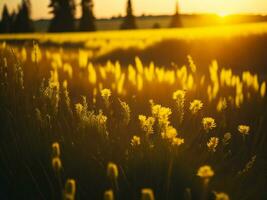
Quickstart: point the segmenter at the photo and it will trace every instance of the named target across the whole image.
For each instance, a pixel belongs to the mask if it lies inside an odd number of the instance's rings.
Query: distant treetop
[[[80,25],[79,30],[82,31],[94,31],[96,30],[95,21],[95,17],[93,11],[93,9],[94,5],[92,0],[82,0],[81,4],[82,8],[82,16],[80,20]]]
[[[137,28],[136,21],[135,17],[133,13],[132,4],[131,0],[128,0],[127,4],[127,8],[126,15],[123,22],[121,26],[121,29],[135,29]]]
[[[74,0],[51,0],[51,1],[48,7],[52,9],[51,12],[53,15],[53,17],[50,23],[49,32],[72,32],[76,30],[75,27],[75,16],[76,6]]]
[[[176,5],[175,14],[173,16],[171,20],[170,27],[171,28],[177,28],[182,27],[181,14],[180,16],[179,4],[177,0]]]

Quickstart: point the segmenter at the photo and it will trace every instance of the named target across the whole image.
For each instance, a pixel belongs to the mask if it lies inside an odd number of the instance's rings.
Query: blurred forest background
[[[51,20],[46,19],[32,20],[31,17],[31,4],[30,0],[22,0],[17,9],[13,10],[9,9],[7,4],[4,5],[2,11],[0,27],[0,33],[16,33],[39,32],[78,32],[102,30],[136,29],[155,29],[164,28],[209,26],[231,24],[258,22],[267,21],[267,16],[265,15],[234,14],[225,16],[221,16],[217,14],[181,14],[180,12],[179,1],[175,4],[172,11],[169,12],[174,14],[172,15],[153,15],[143,14],[140,16],[135,16],[134,11],[134,6],[131,0],[126,0],[125,2],[126,8],[124,17],[120,15],[107,18],[96,18],[94,14],[94,4],[93,0],[83,0],[77,5],[74,0],[68,0],[64,1],[60,0],[51,0],[48,6],[53,17]],[[75,16],[78,7],[81,7],[82,13],[81,18],[77,19]]]

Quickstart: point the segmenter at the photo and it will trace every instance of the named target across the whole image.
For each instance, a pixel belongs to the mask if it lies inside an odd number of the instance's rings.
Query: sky
[[[225,15],[227,14],[238,13],[267,14],[267,0],[179,0],[180,9],[181,13],[215,13]],[[134,12],[136,15],[147,14],[157,15],[158,14],[170,14],[174,13],[176,0],[132,0],[133,4]],[[125,15],[126,0],[94,0],[95,8],[94,6],[94,11],[97,18],[107,18],[112,16],[116,16],[120,14]],[[32,6],[32,18],[35,19],[47,18],[51,18],[51,15],[48,14],[49,10],[47,6],[51,0],[31,0]],[[0,0],[0,12],[2,13],[3,4],[7,3],[9,10],[16,9],[18,4],[22,0]],[[80,9],[77,9],[77,17],[81,16],[80,15]],[[80,0],[76,0],[78,5]]]

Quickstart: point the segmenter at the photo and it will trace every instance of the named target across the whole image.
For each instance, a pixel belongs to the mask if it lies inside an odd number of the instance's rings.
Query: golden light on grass
[[[48,164],[57,172],[64,172],[64,177],[68,177],[70,162],[81,163],[84,154],[80,150],[85,143],[84,153],[93,157],[87,162],[108,163],[103,170],[100,166],[96,171],[107,175],[107,180],[100,179],[107,191],[100,191],[104,198],[110,200],[120,196],[124,188],[119,185],[124,183],[124,178],[141,170],[152,170],[156,172],[161,166],[153,165],[156,157],[156,163],[168,164],[169,168],[167,177],[177,176],[170,171],[180,170],[171,164],[184,157],[178,157],[185,152],[197,162],[197,166],[203,165],[204,160],[195,158],[193,152],[199,153],[200,158],[210,156],[208,161],[216,166],[216,172],[218,178],[214,179],[215,186],[224,174],[216,162],[217,158],[227,156],[229,151],[235,157],[234,145],[227,145],[236,142],[234,133],[242,135],[250,140],[246,135],[257,128],[251,119],[264,116],[259,106],[254,112],[249,112],[251,107],[265,105],[266,81],[262,75],[249,71],[237,72],[233,69],[223,68],[214,60],[209,68],[199,68],[189,55],[187,65],[177,67],[160,66],[155,63],[147,64],[136,56],[134,64],[126,66],[118,62],[96,63],[87,63],[87,58],[91,56],[87,52],[65,53],[63,49],[54,52],[48,49],[39,48],[43,56],[39,56],[38,65],[44,72],[46,79],[36,87],[38,92],[34,92],[30,86],[37,82],[33,82],[27,70],[36,66],[35,57],[27,56],[27,52],[31,52],[26,46],[24,50],[14,47],[15,51],[27,67],[18,69],[14,67],[15,75],[11,77],[9,68],[11,64],[10,57],[5,57],[0,65],[0,71],[5,73],[0,78],[3,83],[0,88],[1,104],[3,99],[10,104],[10,108],[15,105],[25,109],[22,113],[32,117],[33,123],[27,123],[28,133],[40,130],[37,135],[44,131],[48,132],[50,141],[57,139],[59,143],[48,144],[51,151],[51,160]],[[197,170],[189,168],[191,174],[199,176],[205,186],[215,174],[210,165],[204,165]],[[64,191],[64,184],[61,188],[68,199],[74,199],[76,190],[76,179],[78,188],[85,188],[79,177],[68,180]],[[20,80],[26,81],[25,90],[20,87],[16,87],[17,95],[23,94],[18,99],[11,96],[12,92],[4,93],[11,88],[20,85]],[[108,37],[126,37],[125,46],[137,45],[136,41],[129,41],[130,36],[123,33],[113,33]],[[146,199],[155,199],[152,189],[144,189],[141,196]],[[250,161],[242,172],[246,173],[254,164],[256,157]],[[233,128],[233,123],[239,125],[241,119],[252,126],[242,125]],[[129,184],[142,186],[142,182],[135,182],[129,177]],[[143,35],[146,31],[137,32],[137,37],[144,42]],[[110,50],[104,41],[100,46],[104,48],[103,52]],[[151,164],[144,168],[146,158],[150,159]],[[164,178],[165,172],[153,173]],[[76,153],[74,158],[68,158],[70,152]],[[21,114],[7,109],[14,116]],[[218,193],[218,197],[227,199],[227,196]],[[215,151],[218,156],[215,160],[212,155]],[[116,48],[116,44],[111,43],[111,48]],[[51,74],[47,68],[51,63]],[[105,38],[107,33],[99,33]],[[157,196],[158,188],[153,188]],[[224,30],[215,28],[214,32]],[[163,35],[170,30],[161,31]],[[69,135],[65,136],[64,127]],[[215,116],[217,121],[213,118],[204,116]],[[172,196],[175,190],[169,190]],[[27,76],[20,75],[23,71]],[[204,131],[209,134],[201,135]],[[113,159],[115,163],[111,162],[106,162]],[[54,136],[54,132],[61,133]],[[172,34],[178,33],[176,29]],[[90,183],[95,180],[88,179]],[[36,115],[31,111],[36,111]]]

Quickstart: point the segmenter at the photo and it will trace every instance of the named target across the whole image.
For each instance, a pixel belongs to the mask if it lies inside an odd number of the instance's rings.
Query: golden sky
[[[220,14],[237,13],[256,13],[263,14],[267,13],[267,0],[179,0],[180,5],[182,13],[216,13]],[[174,12],[174,7],[176,0],[133,0],[134,10],[136,15],[140,15],[144,13],[149,14],[170,14]],[[95,13],[96,17],[100,18],[105,17],[110,17],[116,15],[125,13],[125,8],[126,0],[94,0],[95,6]],[[32,15],[33,19],[48,18],[52,17],[48,13],[47,5],[49,4],[49,0],[31,0],[32,5],[33,9],[32,11]],[[10,9],[15,9],[17,4],[21,0],[0,0],[0,10],[5,2],[8,5]],[[77,11],[77,17],[81,14],[79,8]],[[78,4],[80,0],[76,0]]]

